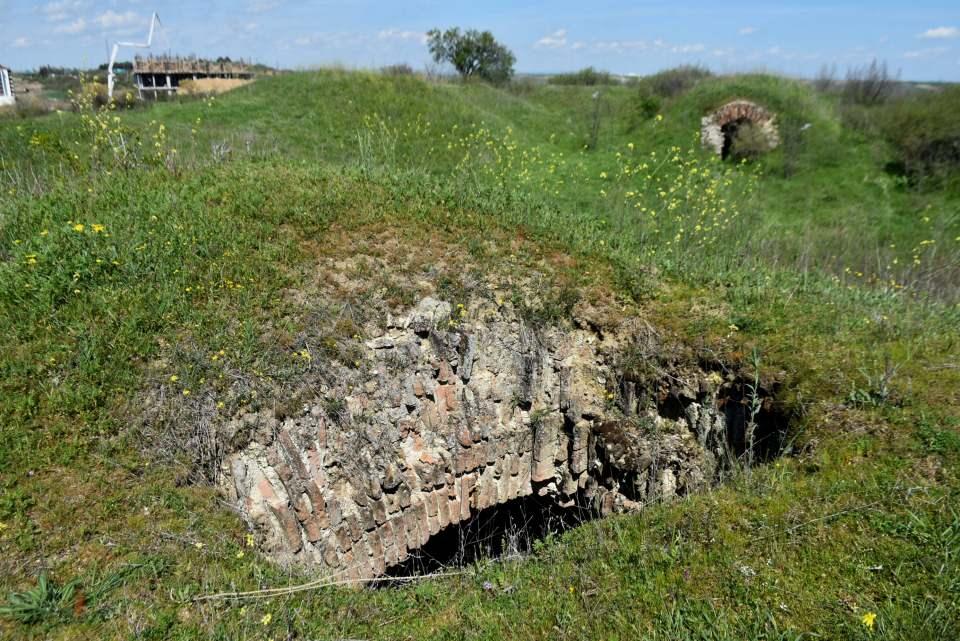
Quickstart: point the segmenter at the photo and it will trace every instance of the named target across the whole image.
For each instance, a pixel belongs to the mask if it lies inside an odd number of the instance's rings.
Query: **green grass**
[[[594,87],[544,86],[516,93],[480,85],[429,84],[413,78],[326,71],[270,77],[211,101],[185,101],[122,114],[114,129],[144,147],[124,169],[105,146],[92,154],[77,115],[0,123],[0,325],[0,594],[24,593],[32,621],[8,613],[0,630],[14,638],[647,638],[651,639],[948,638],[960,620],[958,477],[960,309],[957,305],[958,195],[947,189],[917,191],[883,171],[891,152],[885,142],[845,128],[832,101],[792,81],[762,76],[708,79],[662,105],[663,120],[633,121],[633,87],[604,87],[599,145],[586,152]],[[251,603],[193,603],[195,595],[304,582],[246,547],[243,527],[207,487],[186,483],[192,461],[155,455],[166,443],[144,443],[144,424],[158,392],[223,402],[222,415],[294,386],[300,372],[288,355],[297,338],[328,319],[309,315],[287,292],[309,286],[320,256],[376,255],[378,235],[391,235],[412,248],[450,247],[506,269],[537,269],[547,255],[570,256],[581,286],[609,288],[632,310],[693,350],[735,365],[757,350],[763,371],[787,381],[792,404],[800,411],[790,457],[745,473],[713,492],[591,524],[544,543],[531,559],[475,565],[466,575],[381,591],[329,589]],[[724,167],[694,148],[701,114],[728,99],[744,97],[763,102],[788,122],[812,123],[797,151],[776,151],[756,165]],[[705,203],[685,200],[676,219],[640,217],[636,205],[660,209],[660,188],[678,184],[692,199],[715,181],[721,181]],[[694,234],[691,223],[719,201],[736,214],[722,230]],[[560,286],[539,312],[551,323],[563,318],[570,298]],[[884,395],[874,394],[889,362],[897,368]],[[659,168],[627,176],[620,169],[644,162]],[[158,122],[166,127],[159,157],[152,154]],[[860,621],[867,611],[878,614],[872,633]],[[369,297],[358,302],[379,310],[385,301]],[[327,336],[349,350],[348,333]],[[453,280],[437,285],[455,293],[462,284]]]

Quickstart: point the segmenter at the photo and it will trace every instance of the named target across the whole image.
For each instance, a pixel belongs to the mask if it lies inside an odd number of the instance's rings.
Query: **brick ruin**
[[[703,146],[712,150],[725,160],[729,155],[733,139],[738,128],[746,123],[756,126],[762,134],[768,151],[776,148],[780,141],[775,115],[761,106],[746,100],[735,100],[724,105],[711,114],[702,118],[701,125],[701,141]]]
[[[560,509],[586,509],[597,516],[639,510],[647,503],[693,492],[716,482],[746,448],[744,385],[729,375],[698,369],[671,372],[650,384],[624,372],[624,353],[653,362],[654,355],[637,351],[639,345],[650,345],[648,328],[634,321],[613,332],[599,332],[585,321],[572,328],[531,328],[510,309],[488,301],[473,301],[464,309],[427,297],[404,317],[390,317],[380,336],[366,341],[364,367],[336,372],[296,414],[280,418],[269,410],[238,416],[223,428],[226,441],[241,445],[223,461],[220,487],[254,531],[261,549],[278,561],[302,565],[339,578],[372,579],[400,566],[435,536],[490,509],[524,497],[537,497]],[[772,399],[763,390],[762,414],[772,412]],[[780,438],[768,428],[767,440]],[[760,414],[757,421],[775,424]]]

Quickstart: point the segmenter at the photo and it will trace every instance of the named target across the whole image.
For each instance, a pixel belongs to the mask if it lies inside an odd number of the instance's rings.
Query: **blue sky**
[[[0,0],[0,63],[20,70],[42,65],[94,66],[106,60],[106,41],[144,39],[151,12],[156,9],[162,22],[153,51],[210,56],[227,55],[292,68],[337,64],[353,67],[376,67],[404,61],[419,69],[429,62],[422,34],[432,27],[460,26],[489,29],[516,53],[518,72],[570,71],[590,65],[620,73],[647,73],[682,63],[701,63],[717,71],[768,70],[811,76],[825,64],[836,64],[840,70],[881,58],[906,79],[960,81],[960,0],[897,2],[887,0],[818,2],[659,1],[561,0],[535,2],[432,0],[393,2],[359,0],[294,2],[286,0],[186,1],[158,0],[57,0],[35,2]],[[120,57],[133,57],[128,49]]]

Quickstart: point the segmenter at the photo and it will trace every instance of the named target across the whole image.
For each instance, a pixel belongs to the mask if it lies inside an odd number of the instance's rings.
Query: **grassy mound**
[[[546,86],[517,94],[480,85],[431,84],[412,77],[313,71],[268,78],[215,99],[163,104],[141,111],[84,118],[71,114],[0,123],[0,144],[17,152],[0,159],[5,197],[0,204],[0,482],[0,593],[18,593],[0,619],[5,636],[65,638],[422,637],[445,638],[796,638],[804,633],[846,638],[943,638],[959,619],[955,565],[960,546],[957,327],[958,198],[948,189],[918,191],[887,173],[888,142],[845,128],[832,101],[793,81],[761,76],[706,79],[662,104],[661,112],[637,127],[631,122],[635,87]],[[468,252],[476,262],[510,257],[530,270],[551,257],[580,275],[579,285],[600,287],[694,351],[790,379],[792,403],[802,410],[790,457],[749,471],[715,492],[589,525],[549,541],[530,559],[479,564],[454,577],[378,592],[331,588],[251,602],[193,601],[202,594],[304,583],[250,549],[242,526],[206,486],[190,483],[190,460],[160,463],[139,429],[149,395],[208,400],[223,415],[294,385],[307,360],[290,358],[311,319],[291,293],[317,278],[318,256],[373,253],[383,235],[402,239],[411,252],[435,244]],[[731,98],[749,98],[779,112],[782,125],[810,123],[796,150],[783,148],[750,165],[727,165],[701,151],[696,137],[702,114]],[[356,330],[330,333],[329,359],[348,352]],[[403,305],[402,295],[370,289],[378,304]]]

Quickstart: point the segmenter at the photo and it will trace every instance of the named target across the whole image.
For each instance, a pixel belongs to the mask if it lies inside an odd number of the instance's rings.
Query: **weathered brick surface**
[[[530,495],[555,496],[558,505],[574,505],[575,496],[594,501],[594,509],[606,513],[641,504],[621,495],[619,486],[608,482],[612,468],[637,473],[637,493],[661,496],[688,491],[711,480],[724,456],[722,415],[712,405],[718,386],[692,380],[690,387],[708,402],[687,402],[685,417],[660,430],[636,428],[643,421],[665,423],[634,386],[629,395],[630,425],[606,417],[608,387],[618,380],[614,367],[616,351],[633,338],[630,332],[597,334],[588,329],[550,329],[533,332],[507,307],[467,314],[450,328],[451,305],[426,298],[406,318],[392,317],[382,335],[365,342],[364,368],[342,368],[337,383],[301,415],[279,421],[266,411],[233,419],[253,435],[249,444],[226,458],[223,485],[254,530],[263,550],[281,560],[317,564],[320,569],[366,579],[404,561],[434,535],[496,505]],[[342,399],[346,412],[328,416],[325,403],[328,398]],[[648,469],[681,471],[650,477]],[[738,107],[727,116],[751,115]]]

